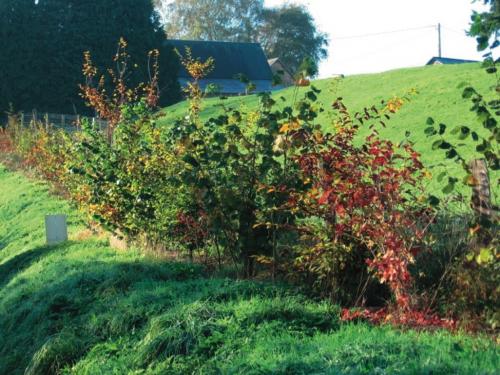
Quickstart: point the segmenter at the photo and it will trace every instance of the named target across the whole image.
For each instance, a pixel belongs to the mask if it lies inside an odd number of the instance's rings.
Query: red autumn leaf
[[[335,207],[335,213],[339,216],[341,217],[345,215],[346,211],[345,207],[341,204],[337,204]]]
[[[325,191],[318,201],[319,204],[322,205],[328,202],[329,197],[333,191],[333,189],[329,189]]]

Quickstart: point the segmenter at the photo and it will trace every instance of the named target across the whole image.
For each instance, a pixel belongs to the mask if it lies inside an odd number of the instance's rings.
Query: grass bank
[[[0,166],[0,374],[338,374],[495,374],[500,368],[497,345],[487,339],[472,338],[463,334],[403,332],[386,327],[373,327],[363,324],[343,324],[339,322],[339,309],[331,304],[310,300],[289,287],[264,283],[208,277],[199,266],[154,260],[134,251],[118,252],[108,247],[106,240],[85,235],[83,224],[78,215],[67,203],[50,196],[44,183],[30,181],[17,173],[8,172]],[[69,216],[70,241],[62,245],[50,247],[44,245],[43,216],[48,213],[65,213]]]

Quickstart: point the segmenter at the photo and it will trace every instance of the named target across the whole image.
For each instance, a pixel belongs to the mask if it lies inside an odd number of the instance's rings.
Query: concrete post
[[[68,237],[66,215],[46,215],[45,220],[46,236],[46,240],[48,245],[53,245],[61,243],[67,241]]]

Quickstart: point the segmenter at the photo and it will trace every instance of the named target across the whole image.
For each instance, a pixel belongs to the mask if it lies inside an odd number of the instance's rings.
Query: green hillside
[[[184,263],[174,263],[151,259],[134,251],[118,252],[108,247],[106,239],[93,237],[86,233],[77,213],[65,202],[50,196],[44,184],[30,181],[16,173],[8,172],[0,166],[0,374],[210,374],[370,374],[375,373],[408,374],[494,374],[500,366],[497,348],[491,339],[472,338],[462,334],[402,332],[386,327],[375,328],[362,324],[340,324],[338,308],[323,302],[315,302],[283,286],[221,278],[209,278],[200,267]],[[62,245],[50,247],[44,245],[43,218],[46,213],[65,213],[69,215],[70,241]]]
[[[469,111],[471,105],[469,100],[462,99],[463,88],[468,85],[472,85],[487,97],[492,95],[491,86],[495,83],[493,77],[487,74],[479,64],[429,66],[396,70],[382,73],[352,76],[341,79],[317,80],[313,84],[322,91],[318,99],[327,109],[337,97],[342,97],[352,113],[395,96],[403,96],[414,88],[418,93],[411,96],[411,102],[405,105],[380,132],[383,136],[398,143],[405,138],[406,132],[410,132],[409,140],[415,143],[415,147],[422,155],[423,162],[431,171],[434,178],[428,182],[428,189],[438,195],[442,185],[435,178],[445,169],[451,174],[461,176],[462,172],[460,167],[451,162],[446,161],[442,167],[443,155],[442,150],[431,150],[432,141],[424,133],[427,118],[432,117],[439,123],[445,123],[450,129],[460,125],[469,125],[481,134],[481,126],[474,114]],[[227,106],[234,107],[253,108],[257,103],[257,96],[233,97],[225,101]],[[163,110],[166,116],[163,121],[166,124],[171,123],[173,119],[185,116],[187,105],[183,102]],[[274,93],[275,98],[285,97],[289,106],[295,96],[302,97],[307,88],[300,88],[296,94],[294,87]],[[215,115],[220,111],[218,98],[210,98],[204,104],[203,117],[208,118]],[[331,123],[331,113],[327,111],[320,116],[318,121],[326,127]],[[471,158],[475,156],[473,142],[466,143],[464,154]],[[497,198],[500,192],[500,188],[494,185],[493,190]],[[494,182],[500,177],[498,173],[491,178]],[[467,188],[463,193],[469,195]],[[361,132],[366,134],[368,129]]]

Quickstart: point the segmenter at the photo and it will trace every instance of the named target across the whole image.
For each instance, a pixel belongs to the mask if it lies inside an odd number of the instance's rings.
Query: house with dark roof
[[[453,64],[474,63],[479,61],[469,60],[459,59],[440,57],[432,57],[427,63],[426,65],[442,65]]]
[[[246,93],[246,84],[242,83],[239,77],[244,76],[256,86],[254,92],[267,92],[276,89],[273,85],[273,74],[264,53],[259,43],[244,43],[209,41],[169,40],[166,43],[170,44],[182,54],[185,54],[186,48],[190,49],[193,58],[204,61],[211,57],[215,60],[214,68],[207,76],[207,77],[199,82],[202,90],[213,89],[219,94],[230,95],[237,95]],[[192,79],[184,67],[181,67],[178,77],[179,83],[184,88]]]
[[[279,76],[281,83],[285,86],[290,86],[295,84],[295,80],[292,73],[286,66],[279,58],[274,58],[267,60],[273,74]]]

